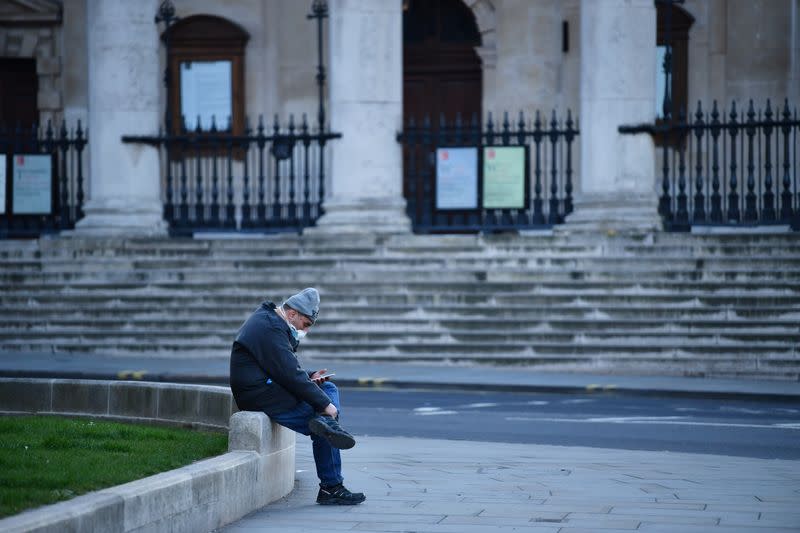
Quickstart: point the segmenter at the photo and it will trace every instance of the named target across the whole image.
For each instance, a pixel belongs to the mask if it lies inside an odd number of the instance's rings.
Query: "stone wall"
[[[717,100],[724,102],[753,98],[758,101],[796,96],[800,77],[800,0],[689,0],[682,6],[696,19],[689,37],[689,102]],[[470,0],[466,2],[475,15],[483,42],[478,51],[484,67],[484,111],[496,112],[558,108],[578,110],[580,87],[579,1]],[[317,61],[315,22],[306,19],[310,6],[303,2],[263,2],[259,0],[232,0],[222,3],[212,0],[175,0],[176,13],[183,18],[204,13],[224,17],[243,27],[251,36],[246,52],[245,79],[246,111],[252,118],[259,114],[315,112],[317,99],[315,78]],[[37,24],[0,27],[0,54],[9,57],[36,57],[40,79],[39,102],[42,120],[66,115],[68,119],[85,118],[88,98],[86,27],[86,0],[64,0],[61,16],[52,6],[45,22],[39,12]],[[562,50],[562,22],[567,22],[568,50]],[[324,39],[327,65],[329,48],[326,21]],[[163,52],[158,60],[163,65]]]
[[[759,107],[763,107],[767,98],[779,102],[788,97],[796,103],[799,96],[797,82],[800,65],[798,61],[798,26],[800,22],[799,0],[687,0],[683,7],[696,19],[689,33],[689,102],[693,107],[699,99],[709,104],[715,99],[728,108],[732,99],[745,104],[751,97]]]
[[[245,114],[255,121],[260,113],[271,121],[273,113],[278,113],[283,119],[293,112],[297,119],[305,111],[313,121],[317,107],[317,86],[315,81],[317,60],[317,36],[316,21],[305,19],[310,10],[310,2],[264,2],[260,0],[232,0],[222,3],[216,0],[176,0],[174,4],[178,15],[183,18],[202,14],[219,16],[235,23],[250,34],[245,53]],[[322,39],[327,53],[327,29]],[[163,69],[163,52],[161,59]]]
[[[64,0],[61,50],[65,50],[60,57],[63,68],[62,84],[63,98],[63,116],[70,128],[75,128],[79,119],[85,128],[88,124],[89,88],[88,70],[89,66],[88,47],[88,39],[86,30],[87,0]],[[91,143],[86,147],[91,150]]]
[[[492,73],[484,72],[484,78],[490,77],[485,83],[493,89],[484,92],[484,112],[492,111],[496,113],[506,111],[515,115],[521,110],[527,114],[540,110],[548,112],[554,108],[562,110],[570,107],[573,111],[578,108],[580,75],[579,52],[579,9],[577,0],[530,2],[523,0],[495,0],[496,33],[496,67]],[[562,44],[562,21],[567,21],[569,47],[565,53]]]
[[[0,13],[0,22],[5,22],[0,27],[0,57],[15,58],[36,58],[38,85],[37,101],[39,110],[39,121],[44,124],[49,120],[60,121],[63,107],[62,62],[63,51],[62,43],[61,15],[56,2],[42,2],[28,9],[14,6],[5,6]]]

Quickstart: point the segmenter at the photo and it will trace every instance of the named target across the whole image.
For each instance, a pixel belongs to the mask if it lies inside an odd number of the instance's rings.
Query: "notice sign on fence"
[[[436,155],[436,209],[442,210],[455,209],[476,209],[478,205],[478,149],[474,147],[464,148],[437,148]]]
[[[504,147],[483,147],[483,207],[490,209],[519,209],[525,207],[525,189],[526,169],[525,160],[526,156],[525,147],[521,146],[508,146]]]
[[[14,154],[13,159],[12,205],[14,214],[51,214],[53,203],[53,158],[51,154],[43,155],[30,155]]]
[[[0,214],[6,214],[6,195],[7,179],[6,175],[7,169],[6,165],[7,163],[6,154],[0,154]]]
[[[218,130],[224,130],[228,124],[228,120],[232,113],[232,86],[231,82],[232,72],[231,61],[195,61],[191,62],[181,62],[180,67],[181,113],[186,121],[186,127],[190,130],[194,130],[199,118],[202,130],[210,130],[213,116]]]

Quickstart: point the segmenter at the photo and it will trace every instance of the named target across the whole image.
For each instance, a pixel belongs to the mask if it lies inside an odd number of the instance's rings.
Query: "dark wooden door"
[[[460,0],[409,0],[406,5],[403,21],[404,45],[404,77],[403,108],[404,124],[408,124],[412,118],[419,126],[427,116],[436,131],[442,115],[448,123],[452,123],[458,114],[466,125],[475,117],[479,123],[481,118],[482,80],[481,62],[474,48],[482,43],[473,12]],[[406,149],[404,153],[404,193],[416,211],[424,209],[433,184],[419,181],[436,179],[433,174],[419,171],[424,161],[418,161],[416,165],[409,165],[409,157],[420,157],[418,153],[411,153]],[[410,213],[412,220],[420,216],[419,212]],[[416,168],[413,174],[410,167]],[[412,185],[411,180],[418,181]]]
[[[480,45],[480,35],[472,13],[461,0],[411,0],[404,14],[404,119],[421,119],[426,115],[437,119],[442,112],[448,120],[453,120],[458,112],[467,120],[474,114],[480,116],[482,79],[480,60],[474,48]]]
[[[0,127],[14,128],[18,125],[24,128],[29,128],[38,122],[37,96],[38,90],[38,79],[36,71],[36,63],[34,59],[7,58],[0,58]]]

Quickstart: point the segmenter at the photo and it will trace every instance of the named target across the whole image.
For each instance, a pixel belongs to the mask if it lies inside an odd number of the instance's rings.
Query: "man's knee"
[[[326,381],[322,383],[322,389],[327,393],[338,393],[338,389],[334,383],[330,381]]]

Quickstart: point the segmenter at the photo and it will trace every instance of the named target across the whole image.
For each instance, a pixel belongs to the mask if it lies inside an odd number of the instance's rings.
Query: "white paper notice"
[[[475,209],[478,205],[477,189],[478,183],[477,175],[478,169],[478,148],[437,148],[436,155],[436,209]]]
[[[0,154],[0,214],[5,214],[6,210],[6,185],[7,181],[6,172],[6,154]]]
[[[52,156],[48,154],[44,155],[28,155],[14,154],[13,159],[13,175],[12,198],[13,214],[50,214],[52,210]]]
[[[232,113],[231,61],[194,61],[192,62],[182,62],[180,66],[181,94],[181,112],[186,122],[186,128],[191,131],[196,128],[199,116],[202,131],[210,129],[213,115],[218,130],[225,130]]]

